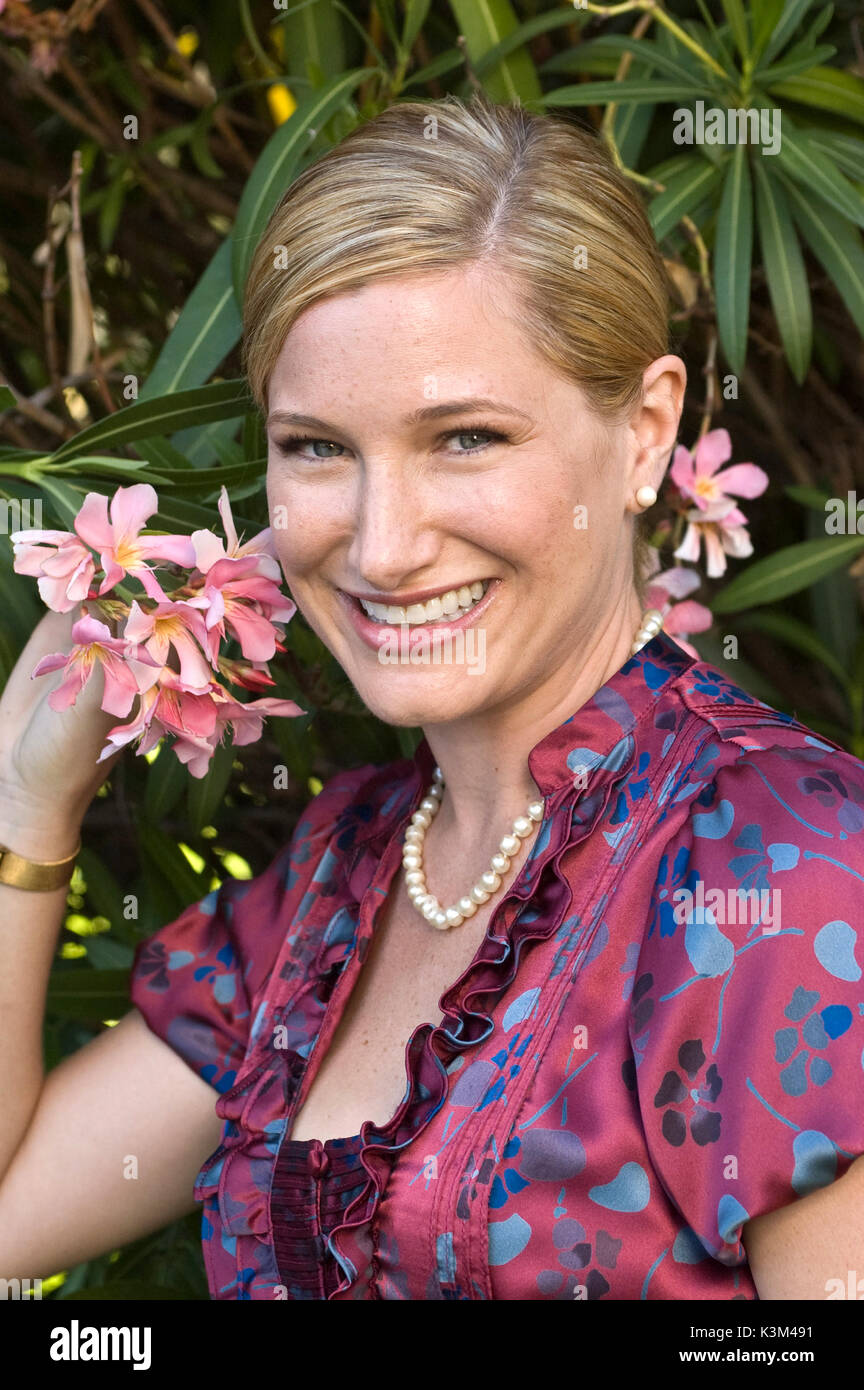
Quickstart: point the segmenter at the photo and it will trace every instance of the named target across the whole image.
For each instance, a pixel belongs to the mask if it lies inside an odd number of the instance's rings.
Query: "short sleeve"
[[[720,770],[691,805],[689,816],[664,848],[631,999],[630,1024],[638,1101],[652,1163],[665,1191],[702,1247],[727,1266],[747,1261],[740,1230],[746,1221],[786,1205],[842,1175],[864,1148],[864,765],[843,751],[775,748],[752,752]],[[686,1260],[690,1233],[682,1232],[679,1255]]]
[[[131,999],[151,1030],[172,1048],[195,1072],[221,1093],[230,1089],[250,1045],[253,1003],[268,981],[292,923],[298,903],[323,854],[343,807],[349,799],[363,769],[334,777],[308,805],[289,843],[260,875],[250,880],[229,879],[137,946],[129,985]]]

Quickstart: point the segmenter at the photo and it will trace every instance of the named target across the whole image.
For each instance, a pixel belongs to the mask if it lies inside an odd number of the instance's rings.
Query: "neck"
[[[481,849],[503,833],[502,827],[541,794],[529,770],[528,757],[535,745],[584,705],[628,659],[643,610],[634,591],[625,598],[604,623],[593,622],[581,641],[570,643],[571,654],[566,662],[544,677],[535,687],[490,710],[424,730],[429,746],[443,773],[446,789],[436,821],[436,836],[459,845],[460,855]]]

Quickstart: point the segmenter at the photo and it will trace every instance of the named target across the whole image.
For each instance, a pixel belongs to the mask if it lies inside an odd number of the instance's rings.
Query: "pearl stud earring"
[[[652,506],[657,500],[657,494],[654,488],[649,485],[643,485],[637,491],[635,495],[636,500],[640,507],[646,509]]]

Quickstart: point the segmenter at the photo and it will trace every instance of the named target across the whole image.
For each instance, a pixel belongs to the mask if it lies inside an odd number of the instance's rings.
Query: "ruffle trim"
[[[444,1015],[439,1025],[420,1024],[407,1044],[407,1092],[393,1116],[380,1130],[367,1120],[360,1129],[360,1162],[367,1180],[326,1242],[345,1277],[328,1298],[352,1300],[375,1296],[375,1252],[371,1226],[395,1157],[425,1129],[445,1102],[449,1087],[448,1066],[457,1055],[483,1043],[494,1029],[492,1010],[515,979],[523,949],[532,941],[550,939],[560,928],[573,896],[560,866],[561,857],[588,836],[606,810],[618,783],[630,773],[635,757],[635,739],[630,732],[590,769],[590,788],[581,795],[567,783],[546,798],[546,813],[523,871],[502,899],[504,935],[486,934],[473,961],[441,998]],[[336,925],[343,914],[334,914],[312,960],[304,965],[305,980],[297,992],[273,1006],[272,1019],[287,1030],[287,1046],[276,1048],[265,1033],[248,1055],[233,1086],[218,1099],[215,1111],[226,1121],[222,1141],[198,1173],[194,1197],[222,1221],[222,1248],[236,1259],[237,1288],[258,1284],[261,1297],[269,1297],[284,1273],[277,1270],[272,1229],[271,1192],[280,1152],[308,1062],[325,1017],[330,996],[351,945]],[[373,838],[346,859],[346,880],[366,894],[378,878],[393,880],[399,861]],[[426,790],[419,784],[387,834],[389,850],[395,850],[408,819]],[[525,911],[528,900],[535,898],[546,875],[551,903]],[[208,1260],[213,1288],[218,1254]],[[355,933],[364,932],[366,924],[361,916]],[[239,1200],[230,1193],[243,1193],[248,1200]],[[248,1291],[224,1296],[249,1297]],[[560,813],[572,801],[569,815]]]

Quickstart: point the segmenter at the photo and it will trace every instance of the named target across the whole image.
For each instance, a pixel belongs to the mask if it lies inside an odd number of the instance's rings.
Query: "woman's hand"
[[[95,670],[73,706],[58,712],[47,703],[50,695],[63,681],[62,669],[31,679],[31,672],[44,655],[72,649],[72,626],[81,614],[78,606],[66,615],[48,610],[38,623],[19,658],[0,697],[0,842],[28,857],[54,859],[75,851],[78,828],[88,805],[118,759],[119,751],[100,763],[98,759],[109,730],[122,720],[102,710],[103,673]]]

